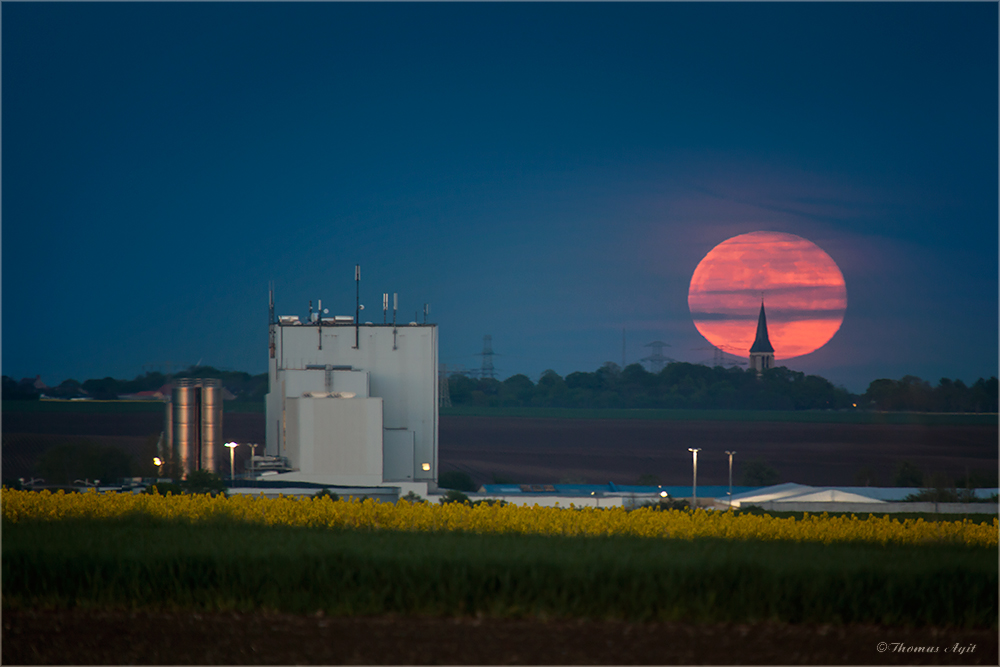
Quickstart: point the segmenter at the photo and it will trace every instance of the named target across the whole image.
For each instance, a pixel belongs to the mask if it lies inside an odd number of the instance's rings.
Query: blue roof
[[[656,486],[622,485],[609,482],[605,484],[553,484],[547,485],[489,484],[483,485],[482,489],[485,493],[497,495],[520,494],[587,496],[593,493],[656,494],[664,490],[672,497],[688,497],[692,495],[691,485],[681,486]],[[698,486],[696,494],[700,497],[725,497],[729,490],[729,486],[711,485],[709,486]],[[733,494],[755,490],[761,487],[733,486]]]

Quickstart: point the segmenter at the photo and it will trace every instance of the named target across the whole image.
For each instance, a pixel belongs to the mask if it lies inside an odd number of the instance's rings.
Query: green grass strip
[[[227,522],[198,526],[139,518],[122,521],[78,521],[3,523],[2,572],[4,607],[41,605],[121,608],[270,609],[302,614],[322,610],[329,615],[410,614],[605,618],[715,622],[783,621],[967,627],[996,627],[998,598],[997,549],[944,546],[896,547],[704,540],[680,541],[633,538],[579,538],[345,531],[248,526]]]

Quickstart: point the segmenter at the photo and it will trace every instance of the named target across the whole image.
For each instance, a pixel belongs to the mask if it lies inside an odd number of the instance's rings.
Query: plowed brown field
[[[822,664],[907,664],[997,665],[998,643],[996,631],[825,625],[637,623],[613,621],[382,617],[336,618],[264,613],[247,614],[231,613],[4,610],[2,660],[4,664],[518,664]]]
[[[780,480],[815,485],[855,485],[863,468],[869,470],[871,486],[890,485],[896,465],[908,460],[927,472],[940,472],[954,480],[969,474],[987,478],[996,486],[998,463],[998,426],[827,424],[773,422],[610,420],[585,420],[443,416],[440,420],[440,471],[464,470],[480,483],[492,481],[495,476],[523,483],[557,483],[563,481],[632,484],[642,475],[655,475],[663,485],[682,485],[690,482],[691,457],[687,447],[699,447],[699,483],[709,485],[728,483],[727,450],[736,450],[734,477],[739,482],[741,465],[759,457],[779,471]],[[138,457],[149,438],[163,431],[161,413],[99,414],[10,412],[3,415],[3,475],[7,480],[30,475],[41,451],[60,442],[88,440],[117,446]],[[227,440],[264,443],[264,415],[259,413],[225,413],[222,436]],[[237,471],[249,451],[236,449]]]
[[[998,426],[943,426],[707,421],[585,420],[467,417],[441,417],[440,446],[441,471],[453,468],[469,472],[475,480],[490,481],[494,475],[526,483],[579,482],[633,484],[644,474],[655,475],[665,486],[691,483],[691,447],[702,448],[698,461],[698,484],[719,485],[728,484],[728,457],[723,452],[736,450],[734,477],[738,484],[741,464],[760,457],[779,472],[780,480],[812,485],[854,485],[861,469],[871,470],[870,486],[890,485],[895,466],[906,459],[927,472],[940,472],[955,480],[969,473],[989,477],[996,486],[998,459]]]

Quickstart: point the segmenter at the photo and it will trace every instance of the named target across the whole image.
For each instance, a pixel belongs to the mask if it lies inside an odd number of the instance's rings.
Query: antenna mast
[[[274,360],[276,351],[275,334],[274,300],[274,286],[273,281],[269,284],[269,350],[270,358]]]
[[[360,308],[360,264],[356,264],[355,270],[356,290],[356,314],[355,318],[356,332],[356,339],[354,349],[359,349],[359,330]]]

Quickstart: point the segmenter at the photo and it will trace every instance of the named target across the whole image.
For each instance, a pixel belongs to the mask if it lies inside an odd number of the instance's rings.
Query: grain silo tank
[[[199,460],[200,418],[200,409],[197,382],[189,377],[175,380],[172,392],[173,416],[173,431],[172,456],[179,474],[184,475],[198,468]]]
[[[222,438],[223,400],[221,379],[201,379],[200,412],[201,421],[200,428],[200,468],[212,472],[218,472],[217,457]]]

